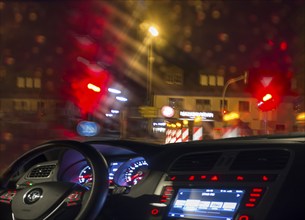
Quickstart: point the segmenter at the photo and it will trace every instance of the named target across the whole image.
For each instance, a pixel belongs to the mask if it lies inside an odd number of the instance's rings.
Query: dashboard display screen
[[[171,205],[168,213],[168,217],[179,218],[210,220],[233,220],[235,214],[237,210],[240,205],[242,198],[245,192],[244,190],[220,189],[198,189],[180,188],[177,193],[176,197]]]

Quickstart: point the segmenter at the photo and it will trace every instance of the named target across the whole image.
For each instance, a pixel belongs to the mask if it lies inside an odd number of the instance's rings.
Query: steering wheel
[[[95,219],[101,210],[105,202],[108,192],[108,172],[107,163],[103,155],[90,145],[76,141],[69,141],[54,141],[48,142],[37,147],[26,153],[16,160],[6,171],[0,184],[0,201],[2,200],[11,205],[12,215],[14,220],[37,219],[50,219],[60,210],[67,208],[71,202],[81,203],[81,208],[75,219],[79,220],[86,219]],[[91,190],[88,190],[78,184],[65,182],[47,182],[39,183],[23,189],[9,189],[8,185],[10,178],[28,162],[45,152],[65,148],[75,150],[83,155],[91,167],[93,177]]]

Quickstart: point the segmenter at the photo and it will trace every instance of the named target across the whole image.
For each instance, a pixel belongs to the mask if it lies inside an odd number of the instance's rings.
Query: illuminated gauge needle
[[[130,178],[132,182],[134,179],[136,179],[143,176],[143,172],[141,171],[139,171],[139,172]]]
[[[90,174],[85,175],[81,176],[84,178],[89,178],[93,176]]]

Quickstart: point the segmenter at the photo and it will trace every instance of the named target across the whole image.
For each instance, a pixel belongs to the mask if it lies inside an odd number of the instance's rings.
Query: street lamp
[[[158,30],[155,26],[151,26],[146,30],[148,30],[147,37],[146,36],[147,42],[147,48],[148,52],[147,59],[147,86],[146,84],[147,90],[147,104],[148,106],[152,106],[153,105],[152,98],[152,80],[153,64],[154,60],[153,49],[153,38],[157,37],[159,34]],[[151,134],[152,130],[152,118],[147,118],[147,130],[148,134]]]
[[[127,102],[129,100],[125,97],[121,96],[116,96],[116,100],[123,102]]]
[[[148,105],[152,105],[153,104],[151,98],[152,100],[152,80],[153,64],[154,60],[153,49],[153,38],[158,36],[159,34],[159,33],[156,27],[152,26],[151,25],[148,29],[149,36],[148,47],[148,55],[147,78],[147,103]]]
[[[238,77],[230,79],[227,81],[224,87],[222,95],[222,113],[224,116],[225,106],[224,108],[225,104],[225,94],[227,89],[229,85],[238,81],[243,80],[244,80],[244,83],[247,84],[248,78],[248,72],[245,72],[244,74]]]
[[[154,37],[156,37],[160,34],[159,33],[156,27],[152,26],[151,25],[148,29],[149,33]]]
[[[117,94],[121,94],[121,91],[117,89],[113,88],[108,88],[108,90],[110,93]]]

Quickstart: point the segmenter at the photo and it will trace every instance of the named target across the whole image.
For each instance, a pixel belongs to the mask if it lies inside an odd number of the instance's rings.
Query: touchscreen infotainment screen
[[[242,199],[245,192],[244,190],[220,189],[198,189],[180,188],[177,193],[176,197],[171,205],[168,213],[168,217],[179,218],[210,220],[231,220],[233,219],[240,204]]]

